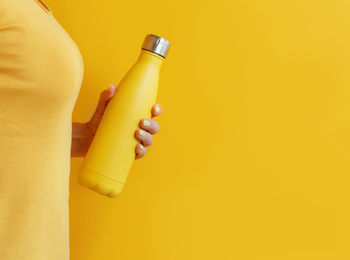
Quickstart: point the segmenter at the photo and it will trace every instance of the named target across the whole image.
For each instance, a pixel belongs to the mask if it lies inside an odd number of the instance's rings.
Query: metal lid
[[[153,34],[148,34],[145,38],[143,43],[142,45],[142,49],[144,49],[148,51],[150,51],[165,58],[166,58],[170,44],[167,40],[163,38]]]

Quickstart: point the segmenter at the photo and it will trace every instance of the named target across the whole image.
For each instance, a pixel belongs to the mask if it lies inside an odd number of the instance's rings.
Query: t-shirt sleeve
[[[4,2],[8,0],[0,0],[0,28],[1,26],[6,24],[5,17],[5,7],[6,9],[5,5],[7,4]]]
[[[4,23],[3,22],[3,3],[4,5],[3,0],[0,0],[0,24]]]

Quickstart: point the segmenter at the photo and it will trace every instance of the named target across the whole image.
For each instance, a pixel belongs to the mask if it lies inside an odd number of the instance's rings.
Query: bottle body
[[[109,102],[81,167],[78,177],[79,183],[88,188],[96,191],[103,195],[110,197],[116,197],[121,191],[131,168],[132,164],[135,159],[135,148],[139,141],[135,138],[135,132],[139,125],[141,119],[147,117],[151,117],[151,110],[157,99],[159,75],[160,68],[164,59],[158,55],[142,49],[138,59],[135,63],[123,78],[117,88],[115,95]]]

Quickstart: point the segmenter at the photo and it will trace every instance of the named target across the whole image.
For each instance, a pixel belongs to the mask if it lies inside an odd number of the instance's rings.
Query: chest
[[[69,35],[52,14],[45,7],[45,3],[41,0],[2,0],[4,3],[2,24],[0,26],[0,76],[2,80],[0,83],[0,87],[3,94],[9,94],[13,91],[28,99],[32,99],[35,102],[44,100],[48,106],[53,105],[72,105],[77,97],[82,80],[84,67],[82,57],[76,44]]]

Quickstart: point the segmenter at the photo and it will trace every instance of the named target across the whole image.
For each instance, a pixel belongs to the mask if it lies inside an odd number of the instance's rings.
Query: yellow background
[[[78,185],[76,179],[82,158],[72,158],[70,199],[71,249],[72,260],[192,260],[196,259],[245,260],[297,260],[343,260],[350,259],[350,212],[349,208],[350,166],[350,2],[343,0],[180,0],[126,1],[104,0],[46,0],[54,14],[78,45],[84,58],[85,76],[73,118],[77,122],[87,121],[95,110],[100,92],[111,83],[118,83],[137,58],[144,36],[151,32],[169,40],[172,46],[161,72],[159,101],[164,111],[158,119],[160,130],[144,158],[135,162],[124,190],[117,199],[105,198]]]

